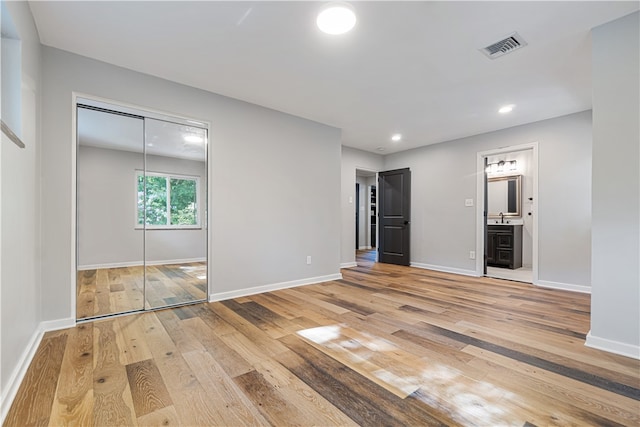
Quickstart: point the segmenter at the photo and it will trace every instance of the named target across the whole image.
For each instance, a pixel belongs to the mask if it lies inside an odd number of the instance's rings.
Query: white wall
[[[381,171],[383,163],[382,156],[375,154],[343,146],[341,152],[341,190],[340,194],[341,200],[341,242],[340,261],[342,267],[355,266],[355,193],[356,169],[371,171]]]
[[[17,391],[19,372],[27,367],[23,364],[36,341],[40,319],[41,300],[40,296],[39,225],[40,208],[39,203],[39,167],[40,145],[39,124],[40,120],[39,99],[41,90],[40,61],[41,49],[33,20],[27,2],[6,2],[4,6],[12,18],[21,41],[21,98],[21,128],[16,130],[27,147],[21,150],[3,135],[0,147],[1,220],[0,224],[0,331],[0,389],[2,397],[2,417],[6,414],[11,395]]]
[[[539,245],[539,282],[548,286],[576,285],[590,287],[591,205],[591,111],[574,114],[389,155],[384,158],[384,169],[410,168],[412,172],[412,215],[411,262],[468,274],[475,274],[475,261],[469,258],[469,251],[476,249],[476,207],[465,207],[465,199],[476,197],[476,164],[477,152],[539,141],[539,199],[538,203]]]
[[[10,127],[17,136],[22,136],[21,113],[21,81],[22,77],[21,64],[21,48],[22,42],[18,39],[13,39],[4,36],[4,26],[0,45],[2,70],[1,71],[1,91],[2,95],[1,99],[2,119],[5,124]],[[5,12],[5,8],[3,5],[3,19],[10,19],[10,14]]]
[[[150,262],[202,259],[206,259],[206,237],[205,220],[200,229],[176,230],[147,230],[145,239],[143,239],[143,230],[136,227],[136,196],[137,190],[136,171],[141,170],[143,166],[143,154],[85,146],[80,146],[78,153],[78,173],[77,177],[78,199],[78,268],[83,269],[88,267],[95,268],[100,265],[141,265],[144,256]],[[200,203],[198,217],[204,218],[206,198],[206,172],[204,162],[172,158],[161,156],[147,155],[147,162],[150,171],[179,174],[199,177],[200,185]]]
[[[42,308],[45,319],[67,318],[73,315],[70,296],[73,288],[72,253],[72,92],[76,91],[160,111],[210,122],[211,175],[209,193],[211,204],[210,229],[211,253],[210,290],[215,298],[234,295],[250,288],[294,281],[312,281],[318,278],[339,275],[340,251],[340,130],[328,126],[121,68],[48,47],[43,47],[44,87],[43,108],[47,113],[43,118],[43,135],[47,136],[43,148],[43,210],[48,213],[43,218],[43,276],[47,278],[42,295],[49,303]],[[312,265],[305,264],[307,255],[312,256]]]
[[[640,86],[639,82],[640,68],[640,27],[639,22],[640,14],[637,12],[596,28],[592,32],[593,53],[592,60],[593,90],[593,159],[592,284],[592,309],[591,330],[587,341],[588,345],[640,358],[640,128]]]

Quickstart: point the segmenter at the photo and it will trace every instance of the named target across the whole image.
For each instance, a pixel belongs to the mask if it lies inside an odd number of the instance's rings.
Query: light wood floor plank
[[[89,323],[68,330],[68,340],[61,366],[60,375],[66,381],[59,381],[51,411],[49,426],[81,426],[90,425],[93,421],[93,408],[94,404],[93,387],[93,351],[94,345],[93,324]]]
[[[223,419],[223,425],[267,425],[268,423],[254,404],[242,391],[232,379],[216,361],[211,353],[200,351],[193,351],[184,354],[185,361],[189,364],[193,372],[197,372],[207,396],[216,406],[217,411]]]
[[[5,420],[5,425],[26,426],[47,426],[49,421],[56,388],[59,381],[62,362],[69,335],[65,334],[51,334],[43,338],[41,343],[26,374]]]
[[[118,334],[117,325],[113,320],[95,322],[94,327],[94,352],[93,393],[94,397],[93,426],[131,426],[137,424],[125,366],[121,363],[120,358],[121,351],[118,346],[117,339]]]
[[[342,270],[343,279],[213,303],[207,303],[104,320],[46,334],[18,392],[4,424],[8,426],[40,425],[125,426],[353,425],[464,426],[640,426],[640,361],[584,347],[585,337],[590,328],[590,296],[497,279],[470,277],[407,267],[374,263],[372,253],[360,252],[357,267]],[[117,269],[80,272],[77,314],[90,317],[105,309],[122,309],[142,304],[140,266]],[[154,293],[146,301],[150,305],[176,301],[203,290],[198,281],[205,273],[203,266],[168,265],[149,268],[148,277]]]

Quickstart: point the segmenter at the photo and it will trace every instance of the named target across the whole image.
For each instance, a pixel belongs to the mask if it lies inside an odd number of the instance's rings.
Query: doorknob
[[[405,220],[404,223],[404,225],[406,225],[410,224],[410,221]]]

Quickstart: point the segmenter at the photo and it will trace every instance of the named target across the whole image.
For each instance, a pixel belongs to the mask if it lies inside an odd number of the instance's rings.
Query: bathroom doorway
[[[538,275],[537,265],[538,255],[537,234],[538,236],[536,211],[538,179],[537,158],[537,143],[509,147],[478,153],[478,226],[477,269],[478,275],[536,284]]]

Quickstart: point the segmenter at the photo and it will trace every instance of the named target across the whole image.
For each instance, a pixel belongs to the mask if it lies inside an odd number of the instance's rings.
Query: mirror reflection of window
[[[206,280],[207,232],[204,226],[207,170],[206,165],[206,129],[169,121],[145,118],[145,179],[138,178],[138,226],[145,226],[145,287],[149,296],[146,300],[146,308],[155,308],[206,299]],[[140,207],[146,212],[145,221],[141,222]]]
[[[145,176],[144,171],[137,171],[137,228],[146,225],[146,229],[155,228],[175,228],[200,227],[199,201],[199,176],[186,176],[147,172]]]

